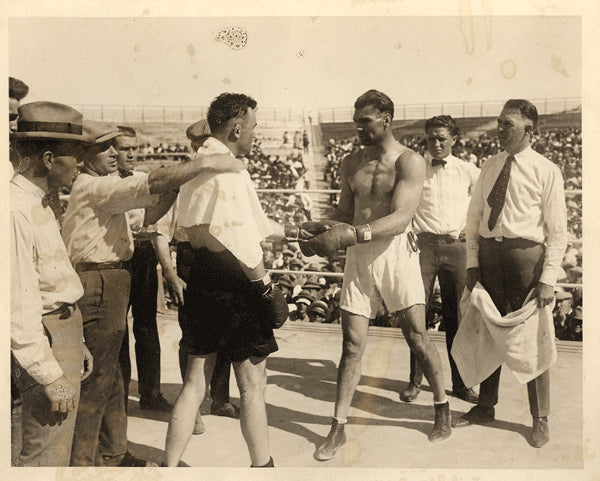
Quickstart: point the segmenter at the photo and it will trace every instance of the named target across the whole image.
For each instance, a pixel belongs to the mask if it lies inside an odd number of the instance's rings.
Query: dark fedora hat
[[[94,143],[92,139],[84,133],[83,128],[82,114],[71,107],[63,104],[52,102],[40,101],[21,105],[18,109],[17,131],[10,135],[11,140],[40,139],[72,140],[88,143]]]

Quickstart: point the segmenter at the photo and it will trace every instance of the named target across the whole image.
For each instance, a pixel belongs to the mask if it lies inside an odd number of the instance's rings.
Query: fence
[[[457,118],[480,117],[489,117],[498,115],[506,101],[483,101],[477,102],[436,103],[418,104],[401,104],[395,106],[394,120],[422,120],[437,115],[450,115]],[[581,110],[581,98],[556,98],[554,99],[542,99],[532,100],[538,110],[538,115],[545,115],[568,112],[576,112]],[[320,123],[352,122],[353,108],[328,108],[318,110],[318,119]]]
[[[207,107],[165,106],[122,106],[100,105],[80,105],[74,107],[82,113],[84,118],[91,120],[97,120],[115,123],[191,123],[207,117]],[[304,111],[297,109],[263,109],[259,107],[257,111],[257,120],[260,124],[279,123],[286,124],[290,123],[300,125],[304,124]]]

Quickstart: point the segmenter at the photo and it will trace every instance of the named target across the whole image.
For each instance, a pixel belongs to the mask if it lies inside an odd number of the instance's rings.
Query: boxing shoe
[[[274,467],[274,462],[272,457],[271,456],[269,460],[266,464],[262,465],[252,465],[249,467],[254,468],[267,468]]]
[[[477,393],[471,388],[461,387],[463,388],[453,388],[452,393],[453,396],[460,399],[473,404],[477,404],[479,399]]]
[[[417,399],[418,395],[420,394],[421,388],[414,383],[410,382],[407,388],[400,393],[400,399],[405,402],[411,402]]]
[[[533,417],[533,424],[531,433],[529,441],[530,445],[536,448],[540,448],[547,444],[550,438],[549,433],[549,429],[547,417]]]
[[[472,409],[455,421],[452,422],[452,427],[457,428],[464,427],[475,424],[479,424],[491,422],[495,420],[495,411],[494,407],[486,407],[478,405],[475,405]]]
[[[332,459],[336,454],[338,449],[342,447],[346,442],[346,436],[344,430],[345,424],[339,424],[335,417],[332,421],[331,429],[325,441],[319,446],[314,455],[317,460],[324,461]]]
[[[432,432],[429,436],[429,441],[433,443],[442,443],[449,439],[451,435],[451,415],[448,402],[441,404],[434,404],[435,414],[434,426]]]

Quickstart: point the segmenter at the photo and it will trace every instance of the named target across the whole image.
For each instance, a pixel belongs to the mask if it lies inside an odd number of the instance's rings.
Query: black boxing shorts
[[[240,266],[237,259],[228,251],[212,252],[205,248],[195,249],[187,243],[180,243],[178,247],[178,275],[188,284],[184,296],[184,306],[180,314],[180,326],[182,330],[181,344],[193,355],[203,355],[222,350],[233,362],[240,362],[251,357],[265,357],[279,349],[272,330],[261,314],[261,299],[250,291],[250,283]]]

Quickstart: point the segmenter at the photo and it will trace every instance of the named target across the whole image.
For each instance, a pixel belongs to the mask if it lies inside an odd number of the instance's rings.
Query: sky
[[[262,107],[314,109],[351,106],[358,95],[371,88],[383,90],[398,104],[484,101],[520,97],[533,99],[580,97],[582,79],[581,20],[578,16],[372,17],[282,17],[113,18],[8,18],[8,73],[26,82],[31,87],[27,101],[52,100],[74,105],[134,105],[205,106],[222,91],[242,92],[253,96]],[[232,26],[245,28],[247,35],[246,47],[236,50],[217,40],[218,31]]]

